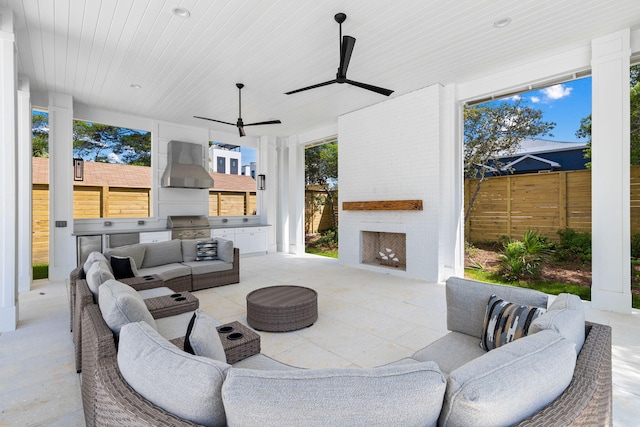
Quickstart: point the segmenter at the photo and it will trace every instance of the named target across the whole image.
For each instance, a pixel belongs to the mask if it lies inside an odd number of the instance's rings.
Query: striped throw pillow
[[[493,294],[489,300],[486,311],[480,345],[483,349],[488,351],[499,347],[517,339],[527,335],[532,321],[546,312],[546,309],[537,307],[520,305],[508,302]]]
[[[209,240],[207,241],[199,241],[196,246],[197,252],[195,261],[201,261],[218,260],[218,244],[216,240]]]

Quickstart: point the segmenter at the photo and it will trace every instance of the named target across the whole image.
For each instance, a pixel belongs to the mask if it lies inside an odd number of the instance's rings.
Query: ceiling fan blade
[[[239,133],[240,137],[244,137],[245,136],[245,132],[243,126],[238,126]]]
[[[391,90],[371,85],[351,80],[347,79],[345,79],[345,83],[346,83],[365,89],[378,93],[383,95],[388,96],[394,92],[395,91]]]
[[[296,93],[312,89],[328,85],[333,83],[337,83],[337,82],[338,81],[335,79],[321,83],[313,85],[299,89],[284,93],[287,95],[290,95]]]
[[[244,124],[244,126],[249,126],[264,125],[275,124],[279,124],[282,122],[279,120],[270,120],[272,121],[255,122],[257,123]]]
[[[197,118],[212,121],[229,125],[236,126],[236,124],[234,123],[227,122],[214,119],[203,117],[198,116],[194,116],[192,117]]]
[[[338,78],[346,78],[346,75],[350,60],[354,47],[356,40],[355,38],[347,35],[345,35],[342,40],[340,58],[340,65],[338,71]]]

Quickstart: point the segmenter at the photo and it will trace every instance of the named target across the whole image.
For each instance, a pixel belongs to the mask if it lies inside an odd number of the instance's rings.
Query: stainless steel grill
[[[169,216],[167,219],[167,228],[171,230],[171,239],[192,239],[207,238],[211,236],[210,226],[208,220],[205,216]]]

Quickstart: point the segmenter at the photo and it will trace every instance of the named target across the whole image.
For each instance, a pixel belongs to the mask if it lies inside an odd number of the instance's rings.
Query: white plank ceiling
[[[235,123],[238,111],[236,82],[244,83],[242,112],[245,123],[279,118],[284,124],[246,128],[247,135],[291,135],[335,122],[341,114],[383,101],[387,97],[348,85],[332,85],[288,96],[284,92],[335,78],[339,57],[339,28],[333,17],[338,11],[348,14],[342,32],[357,38],[348,73],[350,79],[395,90],[391,98],[434,84],[462,81],[498,68],[501,64],[522,61],[562,49],[581,46],[593,38],[624,28],[640,26],[640,0],[455,0],[340,0],[0,0],[0,6],[13,10],[18,48],[18,73],[29,78],[32,91],[69,93],[79,102],[107,110],[232,132],[228,126],[191,118],[198,115]],[[171,9],[178,6],[190,10],[190,18],[175,17]],[[493,28],[494,21],[509,16],[513,23],[502,29]],[[140,84],[142,89],[131,89],[131,84]]]

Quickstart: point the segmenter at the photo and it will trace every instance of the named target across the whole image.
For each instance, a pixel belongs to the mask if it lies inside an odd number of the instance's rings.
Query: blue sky
[[[538,90],[523,93],[508,99],[512,100],[519,96],[524,104],[543,111],[543,120],[557,123],[555,127],[551,132],[553,136],[545,136],[540,139],[568,142],[586,142],[586,140],[577,138],[575,134],[579,128],[581,119],[591,114],[591,76],[561,84],[551,86]]]

